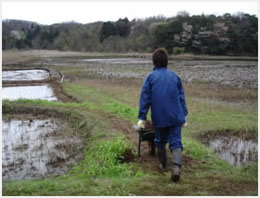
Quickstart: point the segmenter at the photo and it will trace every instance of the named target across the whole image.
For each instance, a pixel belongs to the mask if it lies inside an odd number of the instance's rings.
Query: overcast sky
[[[146,18],[146,17],[162,15],[168,17],[174,16],[180,11],[184,10],[190,13],[190,15],[201,14],[210,14],[221,15],[225,13],[229,13],[233,14],[239,12],[241,12],[258,15],[258,5],[257,1],[248,1],[240,2],[242,1],[234,2],[236,1],[228,2],[221,1],[215,2],[193,2],[182,2],[177,2],[2,2],[2,19],[16,19],[32,21],[47,25],[55,23],[74,21],[82,23],[87,23],[99,21],[115,21],[121,18],[128,17],[129,21],[135,18]]]

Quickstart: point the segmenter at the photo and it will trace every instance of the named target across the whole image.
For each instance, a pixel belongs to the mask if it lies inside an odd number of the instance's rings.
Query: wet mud
[[[35,69],[31,69],[29,70],[11,70],[3,71],[2,74],[3,78],[1,79],[4,81],[28,81],[41,80],[45,80],[51,77],[49,72],[45,70]]]
[[[2,178],[5,180],[14,180],[25,179],[44,178],[64,174],[67,170],[75,165],[83,156],[83,151],[84,145],[80,136],[78,136],[67,122],[57,118],[52,110],[42,109],[49,113],[41,113],[36,109],[24,109],[9,108],[4,105],[3,108],[2,133]],[[16,100],[19,99],[38,99],[52,101],[57,101],[58,99],[62,101],[73,101],[73,99],[63,92],[62,81],[62,75],[58,72],[44,68],[38,69],[27,66],[10,66],[3,70],[3,76],[2,99]],[[14,112],[10,116],[9,111],[12,109]],[[63,116],[57,116],[60,118]]]
[[[237,166],[245,165],[253,162],[257,162],[258,160],[258,144],[256,141],[250,140],[246,140],[238,137],[232,136],[216,136],[206,141],[204,140],[203,142],[206,146],[208,148],[215,152],[224,160],[225,160],[232,165]]]
[[[238,61],[222,62],[224,63],[213,61],[206,61],[192,62],[182,62],[182,67],[176,67],[176,71],[185,82],[192,83],[196,82],[199,83],[207,83],[212,84],[216,83],[223,86],[227,87],[246,88],[257,89],[258,85],[258,71],[257,62],[249,62],[241,61],[243,62]]]
[[[178,60],[169,60],[168,68],[177,73],[185,83],[205,83],[214,85],[218,85],[226,87],[246,88],[257,89],[258,85],[258,72],[257,61],[231,61],[217,60],[219,61],[211,60],[188,60],[184,61]],[[105,78],[144,78],[153,68],[153,62],[149,59],[140,58],[98,59],[90,59],[68,58],[59,59],[54,57],[53,59],[33,63],[38,66],[41,65],[52,65],[56,67],[69,67],[73,68],[77,67],[82,68],[82,76],[84,72],[84,77],[89,76],[93,76]]]
[[[59,120],[50,118],[40,119],[9,119],[4,116],[3,125],[3,142],[2,146],[3,156],[3,179],[11,180],[16,179],[24,179],[54,176],[65,173],[68,168],[74,165],[81,158],[76,154],[81,154],[78,149],[82,149],[82,144],[77,137],[66,136],[62,135],[62,131],[71,129]],[[168,67],[179,75],[185,83],[210,83],[229,87],[246,88],[250,88],[254,89],[258,87],[257,81],[258,77],[257,72],[257,62],[250,61],[170,61]],[[112,78],[144,78],[148,73],[152,71],[152,61],[147,59],[135,59],[131,58],[125,59],[83,59],[63,58],[61,59],[52,58],[41,61],[32,63],[40,67],[47,67],[51,65],[59,70],[59,67],[80,68],[80,75],[85,78],[89,76],[91,77]],[[234,165],[243,165],[252,162],[257,161],[257,143],[252,141],[229,137],[210,138],[206,143],[206,146]],[[54,94],[58,97],[70,98],[64,95],[64,94],[59,82],[61,82],[63,78],[58,71],[50,73],[50,80],[48,80],[54,88]],[[24,83],[32,84],[39,80],[23,80],[22,83],[13,79],[13,86],[18,86]],[[131,161],[133,157],[131,152],[126,152],[123,161]],[[47,79],[39,79],[42,84]],[[22,130],[11,135],[17,129]],[[14,141],[9,137],[14,136]],[[4,78],[8,80],[9,76]],[[69,77],[65,75],[65,79]]]
[[[151,60],[139,58],[105,58],[101,59],[86,59],[80,60],[87,63],[104,64],[108,63],[111,64],[120,64],[118,65],[122,64],[126,65],[133,64],[150,64],[152,63]]]
[[[12,180],[25,179],[42,178],[64,174],[67,170],[76,164],[83,156],[82,150],[84,145],[80,136],[72,133],[73,129],[65,122],[56,118],[36,117],[29,115],[21,117],[14,117],[4,116],[2,124],[2,175],[4,180]]]
[[[13,100],[22,99],[38,99],[52,101],[56,101],[73,102],[71,101],[78,102],[73,97],[65,93],[62,86],[63,78],[64,76],[58,71],[53,69],[45,68],[41,68],[28,65],[7,65],[9,66],[4,65],[3,74],[3,88],[2,86],[3,99]]]

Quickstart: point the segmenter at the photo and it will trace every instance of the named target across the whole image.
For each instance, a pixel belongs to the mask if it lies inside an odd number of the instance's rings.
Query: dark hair
[[[168,53],[166,49],[164,48],[159,48],[157,49],[153,52],[152,58],[153,62],[153,63],[155,67],[167,67],[168,63]]]

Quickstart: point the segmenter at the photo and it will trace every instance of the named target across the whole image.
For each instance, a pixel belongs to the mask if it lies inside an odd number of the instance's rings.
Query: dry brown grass
[[[81,78],[77,77],[77,83],[84,84],[95,89],[103,91],[112,95],[116,98],[120,98],[122,100],[126,103],[134,106],[138,106],[138,100],[143,80],[144,79],[101,79],[95,78],[89,79]],[[185,94],[190,97],[194,96],[196,97],[205,98],[228,101],[229,102],[252,102],[257,103],[258,94],[257,89],[233,88],[229,88],[221,86],[216,86],[214,87],[210,85],[201,83],[187,84],[184,83]],[[137,53],[125,54],[101,53],[75,52],[64,52],[52,50],[24,50],[20,51],[16,50],[8,50],[2,52],[3,58],[3,64],[20,62],[27,61],[40,58],[54,57],[77,56],[115,56],[113,55],[122,56],[133,56],[138,55]],[[188,54],[188,55],[177,56],[180,58],[183,56],[192,56]],[[142,54],[144,57],[150,54]],[[206,57],[204,56],[200,56],[201,58]],[[244,56],[239,58],[245,58]],[[224,57],[218,57],[221,58],[226,58]]]
[[[184,84],[184,87],[186,95],[199,97],[219,100],[223,100],[229,102],[257,102],[258,97],[258,93],[257,89],[236,88],[225,87],[215,86],[215,87],[205,84]]]
[[[89,52],[81,52],[69,51],[47,50],[4,50],[2,53],[2,63],[5,64],[11,64],[15,63],[22,62],[34,59],[52,57],[71,57],[69,56],[78,57],[131,57],[146,58],[151,59],[151,54],[153,53],[141,53],[137,52],[125,53],[111,53]],[[186,54],[183,54],[179,55],[171,55],[168,57],[172,60],[239,60],[256,61],[259,59],[256,57],[246,57],[218,56],[200,55]]]
[[[142,58],[147,57],[151,58],[151,54],[149,53],[110,53],[90,52],[82,52],[68,51],[48,50],[6,50],[2,52],[2,63],[5,64],[10,64],[19,63],[35,59],[51,58],[56,57],[104,57],[102,58],[109,57],[135,57]]]
[[[228,56],[210,55],[196,55],[189,53],[183,53],[185,54],[174,55],[170,55],[170,57],[169,58],[173,60],[238,60],[243,61],[241,60],[250,61],[257,61],[258,59],[258,57],[254,57],[238,56]]]
[[[24,59],[23,56],[22,52],[21,51],[5,50],[7,51],[3,51],[2,54],[2,63],[4,64],[15,63],[19,61],[19,62]]]
[[[187,99],[194,97],[204,99],[209,99],[213,101],[217,101],[222,102],[229,104],[239,104],[243,103],[244,105],[251,104],[255,107],[255,104],[257,104],[258,93],[256,89],[244,89],[221,87],[213,87],[209,85],[205,84],[188,84],[184,83],[185,95]],[[78,78],[74,83],[89,87],[112,96],[112,97],[132,106],[139,106],[139,99],[141,88],[144,79],[127,79],[129,80],[121,79],[96,79],[98,78],[86,79]]]
[[[137,79],[127,79],[129,80],[121,79],[78,79],[75,83],[95,89],[97,91],[103,92],[107,94],[112,97],[132,106],[138,106],[139,104],[139,96],[143,80]]]

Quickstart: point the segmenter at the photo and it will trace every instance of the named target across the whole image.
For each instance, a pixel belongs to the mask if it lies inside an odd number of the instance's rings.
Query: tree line
[[[16,20],[6,20],[2,21],[2,49],[49,49],[94,52],[152,52],[155,48],[164,47],[168,50],[170,54],[190,53],[197,54],[224,55],[238,55],[257,56],[258,52],[258,18],[254,15],[242,13],[231,14],[227,13],[221,16],[211,15],[191,15],[185,11],[179,13],[174,17],[167,18],[162,16],[151,17],[144,19],[134,19],[130,22],[127,17],[116,21],[97,22],[86,24],[71,22],[49,25],[42,25],[32,22]]]

